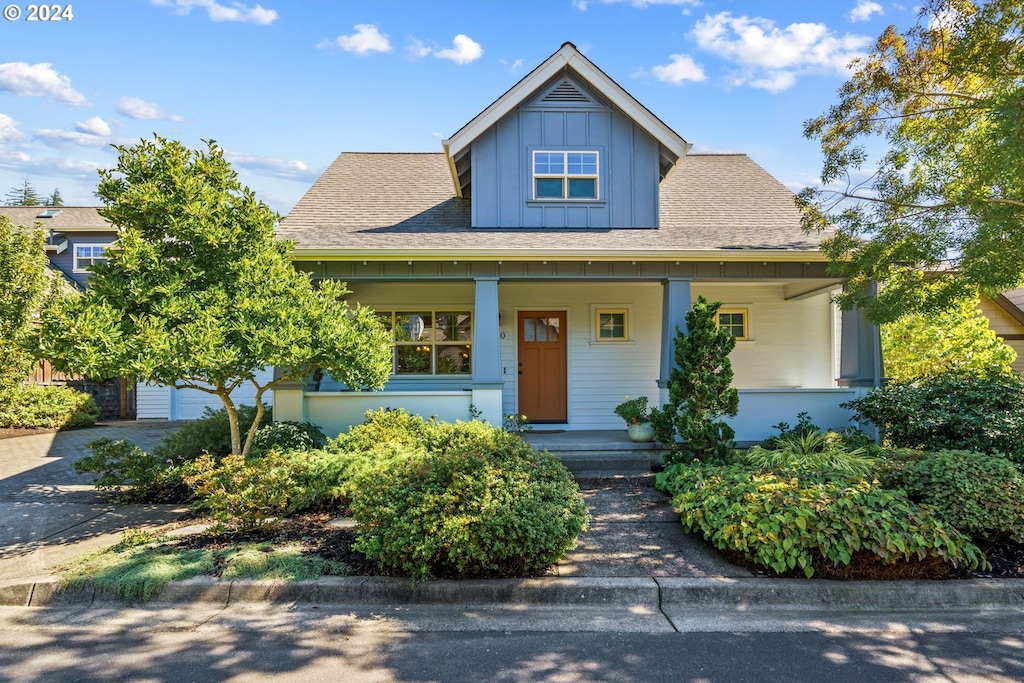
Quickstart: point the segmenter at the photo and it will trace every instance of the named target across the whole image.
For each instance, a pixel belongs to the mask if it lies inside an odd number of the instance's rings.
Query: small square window
[[[628,314],[626,310],[622,309],[605,309],[596,311],[596,332],[595,336],[597,341],[624,341],[628,340]]]
[[[748,337],[748,317],[746,309],[730,309],[720,308],[717,313],[717,323],[719,328],[727,330],[738,340],[746,340]]]

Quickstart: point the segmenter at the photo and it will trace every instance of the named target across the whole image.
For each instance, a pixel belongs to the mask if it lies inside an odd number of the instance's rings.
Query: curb
[[[896,610],[956,608],[1024,608],[1024,581],[1013,579],[987,579],[889,582],[804,580],[799,579],[655,578],[558,578],[411,582],[403,579],[372,577],[333,577],[289,583],[281,581],[242,581],[222,582],[206,576],[169,584],[153,604],[215,604],[224,606],[255,603],[365,605],[527,606],[565,608],[604,608],[668,610],[691,609],[742,611],[765,609]],[[61,591],[56,577],[39,580],[0,582],[0,606],[49,607],[123,603],[117,596],[88,589]]]

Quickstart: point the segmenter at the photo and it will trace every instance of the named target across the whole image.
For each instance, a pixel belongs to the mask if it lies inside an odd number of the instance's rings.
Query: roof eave
[[[573,261],[586,260],[604,262],[628,260],[642,262],[683,261],[778,262],[827,262],[828,258],[818,249],[799,250],[789,249],[719,249],[697,250],[673,249],[658,250],[644,249],[435,249],[372,248],[295,248],[292,260],[299,261],[336,260],[341,261],[371,260],[376,261],[434,261],[438,260],[491,261],[505,260],[510,261]]]

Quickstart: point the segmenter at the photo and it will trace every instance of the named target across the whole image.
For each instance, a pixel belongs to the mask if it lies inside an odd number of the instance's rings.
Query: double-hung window
[[[599,196],[599,174],[598,151],[533,151],[533,190],[534,200],[596,200]]]
[[[74,246],[74,259],[73,270],[76,272],[85,272],[87,267],[104,263],[108,260],[105,255],[105,245],[98,245],[80,244]]]

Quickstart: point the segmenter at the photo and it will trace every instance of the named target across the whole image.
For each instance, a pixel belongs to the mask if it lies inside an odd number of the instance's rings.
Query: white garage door
[[[224,407],[220,398],[214,395],[192,389],[171,389],[170,412],[170,420],[191,420],[201,417],[206,406],[216,410]],[[251,383],[244,383],[231,394],[234,405],[254,405],[255,389]],[[273,371],[269,369],[257,376],[257,381],[264,384],[272,378]],[[270,396],[269,391],[264,397],[264,402],[269,404]]]

